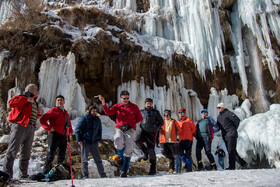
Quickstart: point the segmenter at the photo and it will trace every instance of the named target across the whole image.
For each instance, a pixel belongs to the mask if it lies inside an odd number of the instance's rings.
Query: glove
[[[127,124],[125,124],[119,127],[119,129],[123,132],[130,130],[132,127]]]

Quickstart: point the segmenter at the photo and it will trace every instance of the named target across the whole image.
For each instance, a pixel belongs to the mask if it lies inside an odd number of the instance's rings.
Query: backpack
[[[51,181],[63,180],[67,179],[71,179],[70,165],[65,163],[60,163],[62,164],[58,164],[53,167],[49,172],[49,173],[44,176],[49,179]],[[73,172],[74,174],[74,171]]]

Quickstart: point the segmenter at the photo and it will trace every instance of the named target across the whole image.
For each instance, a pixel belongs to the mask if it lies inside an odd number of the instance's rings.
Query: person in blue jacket
[[[90,152],[97,166],[98,171],[100,176],[103,178],[107,177],[105,171],[104,173],[104,169],[100,155],[98,144],[101,141],[102,137],[102,126],[101,121],[97,115],[97,109],[94,105],[89,108],[89,111],[85,116],[81,117],[77,126],[75,129],[76,138],[78,142],[78,143],[81,147],[82,155],[81,161],[83,178],[88,178],[88,156]]]

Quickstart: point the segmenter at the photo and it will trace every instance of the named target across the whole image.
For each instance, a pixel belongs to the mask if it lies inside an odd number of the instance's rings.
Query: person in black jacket
[[[145,100],[145,109],[140,110],[140,111],[142,115],[143,119],[140,125],[140,133],[136,138],[136,145],[143,151],[144,155],[144,160],[148,160],[148,156],[150,159],[150,170],[148,174],[148,175],[152,175],[156,174],[156,162],[155,145],[157,134],[160,128],[164,123],[162,118],[158,110],[153,109],[153,101],[150,97]]]
[[[90,152],[92,156],[97,166],[97,167],[99,174],[102,178],[107,177],[105,171],[104,173],[104,168],[102,162],[99,151],[98,144],[101,140],[102,136],[102,126],[101,121],[97,115],[97,107],[93,106],[89,108],[89,111],[85,116],[81,117],[77,126],[75,129],[76,138],[78,142],[79,145],[81,145],[82,156],[81,160],[82,168],[83,178],[88,178],[88,156]]]
[[[229,156],[229,168],[226,169],[234,170],[235,168],[235,161],[236,161],[240,164],[242,168],[246,168],[247,167],[247,163],[239,156],[236,150],[237,140],[238,135],[237,131],[240,121],[240,119],[233,113],[226,109],[224,103],[219,103],[217,107],[219,114],[217,119],[217,123],[219,126],[221,130],[223,139],[225,142]]]
[[[223,170],[224,168],[224,158],[226,154],[225,153],[223,149],[221,149],[218,145],[217,147],[217,151],[215,153],[216,156],[218,153],[218,161],[222,168]]]

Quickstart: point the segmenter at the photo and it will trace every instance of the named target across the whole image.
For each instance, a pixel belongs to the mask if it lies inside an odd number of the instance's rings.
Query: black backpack
[[[46,176],[45,174],[46,178],[50,179],[50,181],[55,181],[60,180],[71,179],[70,165],[65,163],[61,163],[63,164],[58,164],[53,167],[47,175]]]

